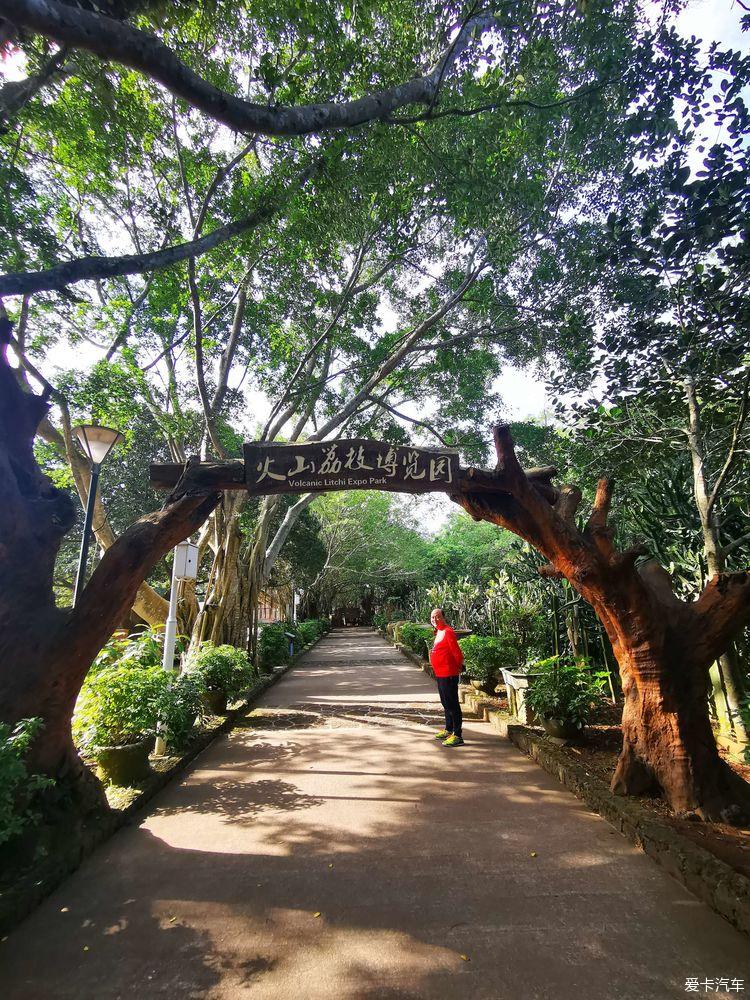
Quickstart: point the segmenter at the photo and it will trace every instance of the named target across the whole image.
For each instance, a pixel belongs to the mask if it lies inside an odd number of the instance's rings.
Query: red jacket
[[[430,661],[436,677],[443,677],[458,676],[461,672],[463,665],[463,656],[454,631],[450,626],[446,625],[442,630],[436,632],[435,640],[430,652]]]

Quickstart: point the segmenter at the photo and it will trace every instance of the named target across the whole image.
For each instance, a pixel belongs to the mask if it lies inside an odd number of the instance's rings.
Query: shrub
[[[104,668],[88,676],[79,696],[73,720],[73,733],[76,744],[81,749],[95,751],[99,747],[129,744],[155,734],[159,708],[163,701],[171,676],[160,667],[137,667],[122,664]]]
[[[507,643],[499,638],[472,635],[459,640],[459,645],[463,653],[466,673],[472,679],[480,681],[484,684],[488,684],[497,677],[501,668],[509,665],[509,652]]]
[[[408,622],[401,627],[401,642],[416,654],[425,657],[434,637],[434,629],[416,623]]]
[[[314,641],[327,632],[329,628],[329,623],[323,619],[309,619],[295,623],[295,628],[299,645],[306,645]]]
[[[241,648],[226,644],[217,646],[210,642],[204,642],[192,658],[188,667],[188,673],[197,673],[206,691],[221,691],[227,694],[229,700],[235,700],[252,682],[253,671],[247,653]]]
[[[558,657],[552,657],[531,666],[532,671],[538,674],[527,692],[526,700],[536,715],[543,719],[553,719],[570,723],[580,729],[587,724],[594,709],[601,699],[606,673],[591,673],[583,660],[576,662],[562,660]]]
[[[157,713],[162,725],[162,734],[170,747],[180,748],[186,744],[192,732],[197,718],[203,718],[205,711],[203,701],[204,685],[201,674],[189,672],[178,675],[167,676],[169,682],[161,692],[157,702]]]
[[[6,724],[0,724],[0,846],[18,835],[27,827],[38,820],[39,816],[33,805],[35,794],[55,783],[51,779],[40,775],[29,774],[24,758],[42,726],[41,720],[37,718],[23,719],[13,728]]]
[[[261,627],[258,642],[259,663],[262,669],[269,669],[275,666],[288,662],[289,658],[289,640],[284,633],[293,631],[293,627],[287,622],[268,623]]]

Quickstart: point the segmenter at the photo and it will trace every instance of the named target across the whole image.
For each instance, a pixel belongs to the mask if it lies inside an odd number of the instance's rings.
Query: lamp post
[[[112,449],[123,437],[117,430],[93,425],[79,425],[73,429],[77,440],[86,453],[91,463],[91,474],[79,560],[72,605],[76,605],[85,583],[89,544],[94,507],[101,465]]]

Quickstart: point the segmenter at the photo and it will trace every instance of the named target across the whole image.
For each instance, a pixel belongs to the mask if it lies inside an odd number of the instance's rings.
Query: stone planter
[[[558,719],[542,719],[542,724],[546,734],[554,738],[564,740],[572,740],[580,736],[581,730],[568,720]]]
[[[228,696],[226,692],[222,689],[209,689],[204,692],[203,699],[206,706],[211,713],[216,716],[225,714],[227,710]]]
[[[148,758],[154,743],[153,738],[147,738],[135,743],[109,747],[98,748],[96,752],[97,772],[101,780],[120,786],[128,787],[139,783],[147,779],[151,772]]]
[[[536,721],[536,717],[533,711],[526,703],[526,693],[536,677],[539,677],[539,673],[521,673],[505,668],[501,668],[504,683],[506,684],[509,712],[520,722],[527,725],[533,725]]]

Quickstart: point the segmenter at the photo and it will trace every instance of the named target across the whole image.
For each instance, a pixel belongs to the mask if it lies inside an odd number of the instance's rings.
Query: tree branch
[[[199,256],[221,244],[268,221],[294,191],[303,186],[323,162],[319,160],[302,172],[298,179],[286,189],[283,197],[270,198],[253,212],[243,218],[218,227],[206,236],[155,252],[114,257],[89,256],[59,264],[45,271],[31,272],[17,272],[0,275],[0,295],[30,294],[41,291],[62,290],[69,284],[84,280],[110,278],[162,269],[190,258]]]
[[[239,98],[214,86],[183,63],[172,50],[156,37],[105,15],[87,11],[52,0],[3,0],[3,15],[17,27],[32,30],[71,48],[87,50],[103,58],[137,70],[164,86],[173,94],[232,129],[240,132],[279,136],[297,136],[359,126],[371,121],[388,119],[397,109],[414,104],[430,105],[444,79],[468,46],[473,35],[484,32],[494,24],[494,17],[483,13],[466,22],[430,72],[393,87],[380,90],[353,101],[340,103],[322,103],[286,108],[260,105]]]

